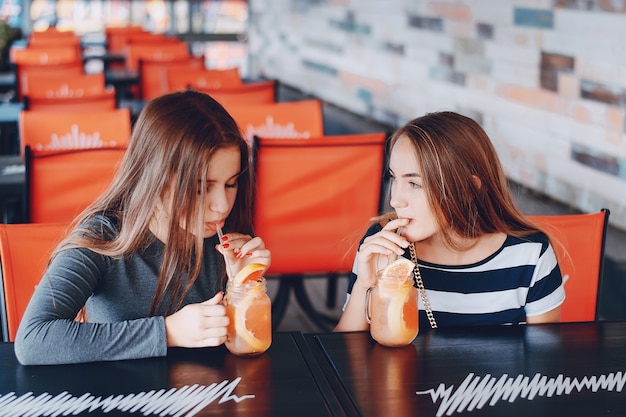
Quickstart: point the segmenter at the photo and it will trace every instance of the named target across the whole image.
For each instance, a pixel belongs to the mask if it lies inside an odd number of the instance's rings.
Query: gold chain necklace
[[[417,258],[414,243],[409,246],[410,251],[411,259],[414,264],[414,278],[424,305],[425,311],[430,325],[433,329],[437,328],[437,324],[428,298],[426,292],[421,275],[417,260]]]

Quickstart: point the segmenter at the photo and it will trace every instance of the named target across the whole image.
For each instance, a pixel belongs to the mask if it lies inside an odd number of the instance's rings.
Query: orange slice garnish
[[[256,352],[263,352],[269,348],[272,339],[271,316],[271,308],[260,302],[255,293],[253,292],[242,299],[237,307],[235,317],[235,330],[238,336]],[[261,326],[257,323],[265,323]]]
[[[382,273],[383,277],[400,278],[410,278],[411,275],[415,266],[412,261],[404,257],[400,257],[385,268]]]
[[[258,281],[263,275],[266,269],[266,266],[260,263],[252,263],[247,265],[238,272],[233,278],[233,282],[236,284],[241,284],[247,282],[251,282]]]

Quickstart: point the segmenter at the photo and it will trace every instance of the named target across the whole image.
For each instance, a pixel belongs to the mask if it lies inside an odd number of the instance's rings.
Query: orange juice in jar
[[[402,258],[385,269],[374,287],[370,288],[367,293],[366,310],[366,317],[370,326],[370,333],[375,340],[382,345],[392,347],[409,345],[418,334],[418,307],[417,290],[413,285],[411,274],[413,270],[413,263],[406,259]]]
[[[264,352],[270,347],[272,340],[271,305],[271,301],[266,291],[266,283],[264,278],[260,277],[257,281],[248,281],[241,283],[229,282],[227,286],[226,295],[224,299],[224,304],[226,308],[226,313],[230,320],[227,330],[227,339],[225,345],[230,352],[237,355],[246,356],[258,355]]]

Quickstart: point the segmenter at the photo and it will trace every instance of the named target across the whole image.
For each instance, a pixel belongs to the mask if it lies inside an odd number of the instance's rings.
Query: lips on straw
[[[223,234],[220,226],[218,224],[216,227],[218,236],[219,238],[219,243],[222,248],[222,251],[224,258],[226,266],[226,270],[229,281],[233,276],[232,271],[232,267],[228,258],[226,255],[224,246],[223,245]]]

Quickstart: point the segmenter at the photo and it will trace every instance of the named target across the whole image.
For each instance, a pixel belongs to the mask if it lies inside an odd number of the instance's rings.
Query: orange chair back
[[[65,46],[57,46],[59,47],[39,48],[34,48],[30,47],[24,48],[12,48],[10,51],[10,58],[11,62],[17,65],[27,64],[32,65],[50,65],[61,64],[71,62],[81,61],[81,57],[74,48]]]
[[[79,55],[82,51],[82,46],[80,37],[71,32],[52,31],[48,30],[43,32],[32,32],[28,38],[28,47],[33,48],[52,48],[61,46],[74,48]]]
[[[599,288],[603,269],[605,236],[610,212],[604,209],[598,213],[584,214],[530,216],[528,217],[547,233],[551,238],[565,283],[566,298],[561,308],[561,322],[593,321],[597,319],[597,304]]]
[[[28,96],[32,98],[57,98],[61,97],[66,98],[74,97],[75,98],[101,94],[106,91],[104,73],[89,74],[85,74],[78,76],[73,76],[69,77],[62,74],[49,74],[35,73],[28,76],[27,85],[28,83]]]
[[[167,79],[167,75],[168,71],[184,74],[195,71],[203,70],[204,66],[204,59],[201,57],[193,57],[189,56],[181,59],[167,60],[159,60],[139,59],[140,96],[142,100],[147,101],[167,93],[168,92]]]
[[[139,59],[167,61],[178,60],[190,57],[189,47],[185,42],[179,41],[166,41],[162,42],[129,44],[125,47],[126,63],[126,70],[135,71],[139,69]]]
[[[259,105],[226,105],[227,109],[238,124],[245,137],[251,145],[255,135],[263,137],[282,138],[309,138],[320,137],[324,135],[322,104],[320,100],[315,99],[290,102],[283,102]]]
[[[167,70],[166,74],[168,91],[172,92],[179,91],[183,91],[189,88],[197,89],[230,88],[241,86],[243,82],[237,67],[225,69],[202,69],[187,71]]]
[[[65,235],[67,224],[0,224],[0,262],[2,278],[1,294],[3,291],[5,309],[2,313],[4,340],[14,341],[17,329],[31,297],[45,270],[52,251]]]
[[[115,55],[124,55],[126,46],[129,38],[132,34],[141,33],[147,33],[145,29],[138,25],[126,25],[128,26],[112,27],[105,27],[105,34],[107,53]],[[125,62],[108,62],[108,68],[111,69],[120,70],[125,68]]]
[[[138,33],[147,33],[145,29],[138,25],[127,25],[129,26],[110,27],[106,27],[105,30],[106,48],[109,53],[122,53],[125,47],[128,42],[128,38],[133,34]]]
[[[131,119],[130,110],[125,108],[102,111],[84,111],[79,114],[75,112],[21,111],[18,119],[21,149],[23,154],[26,145],[37,151],[71,149],[80,148],[117,147],[127,147],[130,139],[131,129]]]
[[[15,64],[16,68],[16,91],[18,100],[21,100],[23,96],[29,94],[28,85],[28,79],[30,75],[36,73],[46,75],[60,74],[66,77],[70,77],[84,74],[83,63],[79,53],[74,48],[68,47],[58,47],[54,48],[35,48],[11,49],[11,62]]]
[[[237,87],[225,88],[196,88],[197,91],[202,92],[211,96],[225,107],[229,107],[243,105],[258,105],[271,104],[276,102],[277,92],[277,84],[275,80],[263,81],[243,84]]]
[[[125,153],[126,147],[117,147],[81,149],[36,152],[27,147],[25,152],[26,183],[28,188],[26,205],[29,222],[34,223],[64,222],[69,223],[100,195],[105,191],[110,184]]]
[[[84,96],[74,97],[43,97],[23,96],[24,110],[59,112],[76,112],[80,113],[85,112],[104,111],[115,110],[117,107],[117,102],[115,89],[105,90],[98,94],[92,94]]]
[[[72,31],[64,31],[51,27],[47,29],[42,31],[40,30],[36,30],[30,33],[28,37],[29,44],[32,42],[36,42],[48,40],[55,40],[63,42],[64,40],[71,39],[81,39]]]
[[[370,218],[378,214],[384,163],[384,153],[385,133],[372,133],[300,139],[286,139],[256,138],[253,150],[256,174],[256,186],[253,217],[255,234],[263,238],[267,247],[272,248],[272,263],[269,270],[270,274],[295,274],[325,272],[345,273],[351,270],[359,240],[368,228]]]

